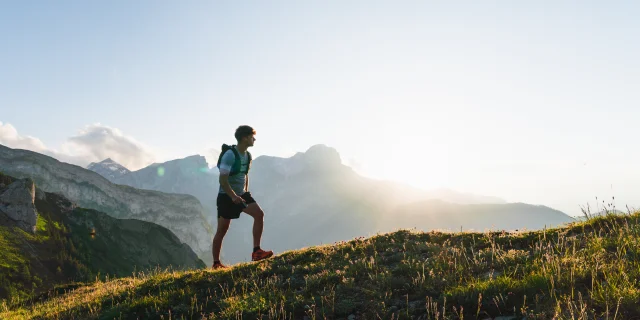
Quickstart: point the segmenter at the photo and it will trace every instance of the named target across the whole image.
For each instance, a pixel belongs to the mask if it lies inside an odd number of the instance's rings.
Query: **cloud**
[[[0,121],[0,144],[11,147],[11,148],[24,149],[40,152],[46,151],[46,147],[42,141],[36,138],[28,136],[23,136],[19,135],[16,129],[12,125],[8,123],[4,124]]]
[[[90,163],[110,158],[131,170],[137,170],[154,162],[156,155],[150,148],[130,137],[123,134],[119,129],[99,124],[99,123],[86,126],[80,130],[77,135],[70,138],[61,146],[61,151],[49,148],[40,140],[33,137],[20,135],[14,126],[8,123],[4,124],[0,121],[0,143],[11,148],[24,149],[48,155],[61,161],[85,167]]]
[[[103,125],[99,124],[89,125],[80,130],[79,134],[68,139],[64,146],[65,150],[74,150],[81,153],[82,156],[92,161],[99,161],[110,158],[132,170],[137,170],[152,163],[157,158],[152,151],[147,147],[133,138],[125,135],[118,129]]]

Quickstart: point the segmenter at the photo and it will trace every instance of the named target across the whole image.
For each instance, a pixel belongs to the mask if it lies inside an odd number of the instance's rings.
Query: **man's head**
[[[238,143],[238,145],[243,144],[247,146],[253,146],[254,144],[256,131],[251,127],[247,125],[242,125],[237,128],[235,133],[235,137]]]

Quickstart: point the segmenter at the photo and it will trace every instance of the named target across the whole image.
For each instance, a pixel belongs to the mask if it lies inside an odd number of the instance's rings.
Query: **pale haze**
[[[581,214],[580,207],[614,197],[617,209],[640,208],[640,174],[637,124],[640,119],[640,2],[552,1],[519,2],[341,1],[102,1],[13,2],[0,3],[0,145],[37,151],[80,165],[110,157],[134,170],[155,162],[209,153],[214,155],[222,143],[234,143],[233,132],[238,125],[248,124],[258,130],[253,154],[287,157],[320,143],[337,149],[345,163],[367,177],[399,181],[425,189],[443,188],[501,198],[507,201],[545,205],[574,216]]]

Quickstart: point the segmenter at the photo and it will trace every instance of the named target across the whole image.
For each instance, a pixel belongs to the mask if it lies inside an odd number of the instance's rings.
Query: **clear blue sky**
[[[402,181],[424,188],[443,187],[553,207],[577,215],[579,206],[616,195],[618,206],[640,206],[640,175],[637,125],[640,114],[640,1],[533,1],[529,2],[337,1],[5,1],[0,4],[0,122],[15,129],[20,137],[33,136],[49,149],[74,153],[64,145],[84,127],[97,123],[114,128],[151,149],[158,160],[188,156],[233,140],[233,131],[238,124],[252,124],[258,131],[255,154],[287,156],[321,142],[337,149],[345,162],[368,176]]]

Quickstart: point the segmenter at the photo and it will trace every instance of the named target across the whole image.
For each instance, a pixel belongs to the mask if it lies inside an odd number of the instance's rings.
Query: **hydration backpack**
[[[248,156],[248,160],[247,169],[245,172],[241,172],[241,161],[239,153],[237,149],[236,150],[236,145],[231,145],[223,144],[221,148],[221,152],[217,162],[217,166],[219,169],[222,157],[226,152],[229,148],[234,153],[235,159],[233,164],[229,176],[233,176],[237,174],[242,173],[248,174],[252,161],[251,153],[247,150],[246,152]]]

